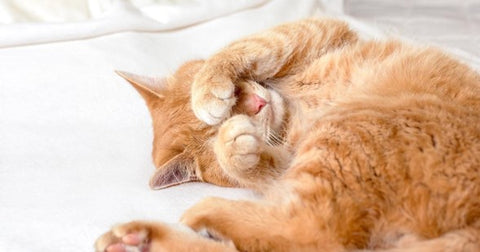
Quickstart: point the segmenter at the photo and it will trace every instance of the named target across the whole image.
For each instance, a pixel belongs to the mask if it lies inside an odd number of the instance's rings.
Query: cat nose
[[[261,97],[256,94],[253,94],[252,101],[253,99],[253,110],[254,114],[258,114],[261,110],[267,103],[265,99]]]

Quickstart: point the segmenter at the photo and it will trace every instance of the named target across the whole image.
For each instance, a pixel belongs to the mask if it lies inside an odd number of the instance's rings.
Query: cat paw
[[[198,119],[199,119],[210,125],[214,125],[218,124],[228,117],[230,116],[231,109],[236,102],[235,91],[235,86],[230,78],[218,76],[218,73],[211,74],[204,74],[202,71],[198,73],[196,78],[192,86],[192,95],[191,99],[193,111]]]
[[[150,251],[150,245],[152,230],[151,224],[144,223],[140,222],[131,222],[126,224],[116,226],[110,231],[106,233],[99,237],[95,243],[95,251],[100,252],[145,252]]]
[[[209,233],[213,230],[207,225],[216,219],[216,212],[221,209],[222,205],[225,204],[226,200],[221,198],[215,197],[206,197],[184,212],[180,220],[181,223],[189,227],[195,231],[207,230]]]
[[[233,175],[238,175],[255,168],[260,160],[260,155],[262,150],[261,145],[260,135],[256,126],[248,116],[244,115],[237,115],[224,122],[221,126],[214,146],[216,155],[221,165],[227,172],[234,173]]]
[[[100,252],[152,252],[165,251],[188,252],[213,251],[236,251],[233,244],[224,242],[221,243],[211,239],[214,236],[210,235],[205,237],[195,232],[185,225],[179,225],[167,224],[159,222],[143,222],[136,221],[116,226],[110,231],[98,238],[95,244],[95,251]]]

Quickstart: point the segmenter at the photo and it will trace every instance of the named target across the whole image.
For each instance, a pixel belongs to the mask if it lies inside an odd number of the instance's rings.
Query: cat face
[[[203,66],[203,61],[190,61],[180,67],[173,76],[166,78],[151,78],[123,72],[116,72],[130,82],[144,99],[152,117],[154,138],[152,154],[154,163],[157,169],[149,182],[152,189],[161,189],[183,183],[195,181],[202,181],[222,186],[240,186],[235,180],[227,176],[217,162],[213,150],[212,143],[220,125],[213,126],[207,125],[196,118],[191,108],[190,99],[191,84],[197,71]],[[232,109],[232,114],[245,114],[251,117],[257,124],[266,142],[273,144],[282,125],[285,111],[282,97],[274,90],[253,81],[239,81],[235,94],[237,98],[236,104]]]
[[[285,110],[283,99],[278,92],[254,81],[239,81],[237,84],[237,89],[235,93],[236,98],[236,103],[232,110],[232,114],[246,114],[257,124],[258,128],[262,134],[265,141],[268,143],[274,138],[278,138],[278,133],[282,126],[284,118]]]

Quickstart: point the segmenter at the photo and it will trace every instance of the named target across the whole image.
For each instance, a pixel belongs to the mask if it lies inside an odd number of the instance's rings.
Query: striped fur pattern
[[[416,46],[397,41],[363,41],[342,21],[309,19],[283,25],[234,42],[205,61],[189,62],[167,85],[165,92],[177,92],[176,98],[184,96],[183,113],[171,113],[158,102],[152,113],[154,120],[159,112],[177,127],[189,126],[172,136],[161,131],[161,137],[180,140],[178,153],[188,149],[193,168],[200,180],[220,185],[252,188],[261,194],[262,200],[248,201],[208,198],[196,204],[184,214],[181,221],[195,231],[206,230],[211,234],[209,238],[170,228],[160,223],[134,222],[121,225],[101,238],[97,244],[97,250],[122,251],[121,244],[137,245],[128,237],[141,234],[142,245],[147,241],[149,251],[161,251],[167,246],[173,251],[472,251],[480,251],[480,77],[475,71],[434,48]],[[252,93],[261,97],[268,103],[259,111],[252,110]],[[166,101],[171,111],[175,109],[175,101]],[[186,69],[195,69],[186,76],[180,76]]]

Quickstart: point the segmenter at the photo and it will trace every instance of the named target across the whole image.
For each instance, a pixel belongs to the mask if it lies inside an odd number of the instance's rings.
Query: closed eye
[[[242,93],[242,89],[241,88],[237,86],[236,88],[235,86],[235,89],[234,93],[235,97],[241,96],[239,95]]]

